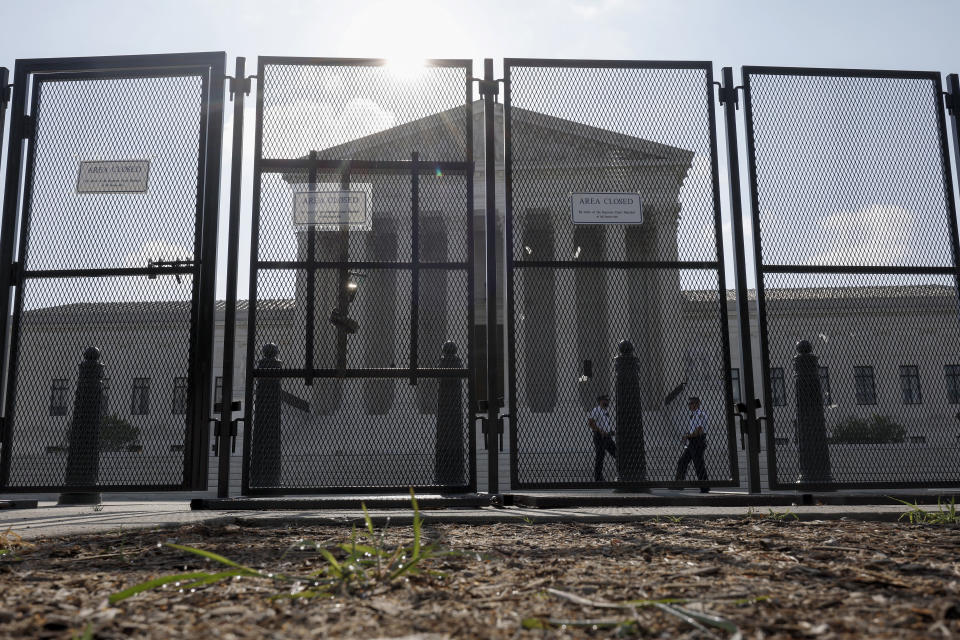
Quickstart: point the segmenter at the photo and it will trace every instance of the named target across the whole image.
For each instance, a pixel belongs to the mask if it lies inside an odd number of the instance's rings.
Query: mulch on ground
[[[270,599],[290,590],[290,585],[247,576],[183,592],[174,585],[142,593],[111,606],[108,596],[139,582],[177,572],[217,570],[211,561],[158,544],[172,542],[202,548],[264,571],[305,575],[327,564],[311,546],[300,551],[301,539],[314,540],[331,549],[351,538],[349,527],[266,529],[238,526],[192,526],[160,531],[134,531],[17,543],[15,536],[6,536],[7,555],[0,556],[0,636],[15,638],[234,638],[395,637],[438,638],[647,637],[672,638],[796,638],[960,637],[960,527],[893,523],[800,521],[767,517],[703,521],[661,521],[603,525],[430,525],[428,515],[423,536],[447,548],[468,553],[429,559],[423,573],[326,598]],[[736,631],[695,624],[651,603],[621,606],[625,601],[671,599],[685,611],[712,615],[736,625]],[[383,541],[386,546],[411,543],[411,527],[390,527]]]

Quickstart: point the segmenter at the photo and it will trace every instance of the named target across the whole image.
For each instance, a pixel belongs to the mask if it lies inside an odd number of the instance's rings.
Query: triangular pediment
[[[512,107],[511,135],[514,142],[514,162],[555,168],[585,166],[610,168],[658,165],[689,166],[694,156],[692,151],[517,107]],[[423,161],[462,161],[466,147],[467,126],[466,107],[457,107],[371,134],[318,152],[319,157],[325,159],[363,159],[367,160],[408,159],[415,150]],[[482,157],[483,129],[483,102],[478,100],[469,107],[472,120],[474,153]],[[503,106],[497,104],[497,131],[502,131]],[[534,139],[536,144],[523,144]]]

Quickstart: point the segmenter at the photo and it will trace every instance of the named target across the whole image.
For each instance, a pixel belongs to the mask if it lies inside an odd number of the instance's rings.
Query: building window
[[[68,411],[68,383],[67,379],[59,378],[52,379],[50,396],[49,413],[50,416],[65,416]]]
[[[150,411],[150,378],[135,378],[133,382],[130,413],[133,415],[148,415]]]
[[[857,405],[877,405],[876,396],[874,370],[872,366],[854,366],[855,395],[855,401]]]
[[[177,415],[185,415],[187,403],[187,377],[175,377],[172,398],[172,414]]]
[[[922,403],[922,397],[918,367],[914,365],[904,365],[899,367],[901,389],[902,403],[906,405],[918,405]]]
[[[945,365],[945,372],[947,392],[948,402],[951,404],[960,404],[960,365]]]
[[[223,376],[217,376],[215,380],[214,407],[215,407],[222,402],[223,398]]]
[[[819,377],[822,396],[824,405],[833,405],[829,371],[829,367],[825,366],[821,366],[819,369]]]
[[[783,368],[771,368],[771,384],[772,402],[773,406],[777,406],[781,407],[786,406],[786,395],[784,373]]]
[[[740,381],[740,373],[738,368],[731,368],[730,373],[731,382],[734,404],[740,403],[742,399]]]

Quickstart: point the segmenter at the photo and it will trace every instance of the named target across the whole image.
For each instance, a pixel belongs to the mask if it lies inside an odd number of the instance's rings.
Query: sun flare
[[[387,68],[393,76],[401,80],[408,81],[412,81],[417,79],[423,74],[426,67],[426,63],[425,59],[413,56],[392,56],[387,59]]]

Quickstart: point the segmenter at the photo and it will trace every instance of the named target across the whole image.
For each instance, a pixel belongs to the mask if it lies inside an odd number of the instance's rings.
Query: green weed
[[[931,511],[923,509],[916,503],[912,503],[892,496],[888,496],[893,500],[909,507],[909,510],[900,515],[899,520],[907,519],[912,524],[929,524],[952,525],[960,524],[960,514],[958,514],[955,499],[952,496],[949,502],[942,502],[940,497],[938,497],[937,506],[937,511]]]
[[[464,554],[439,548],[436,544],[422,544],[422,521],[414,493],[411,489],[411,499],[413,511],[413,542],[410,546],[401,545],[391,549],[385,543],[386,526],[378,533],[364,504],[364,528],[359,530],[354,526],[349,541],[340,544],[331,551],[317,542],[300,540],[285,552],[284,556],[291,551],[316,551],[322,561],[319,569],[307,575],[297,575],[257,570],[212,552],[179,544],[167,543],[164,546],[205,558],[228,568],[220,571],[200,571],[166,575],[134,585],[111,595],[108,601],[113,604],[145,591],[172,586],[183,593],[230,579],[253,578],[272,582],[283,591],[271,598],[330,598],[337,594],[362,593],[377,585],[396,582],[409,576],[420,574],[424,561],[443,556]],[[443,578],[443,574],[436,571],[426,571],[431,575]]]
[[[770,508],[766,517],[777,522],[783,522],[789,519],[799,520],[797,514],[788,509],[784,511],[776,511],[772,508]]]
[[[653,517],[653,521],[658,524],[663,521],[668,522],[674,524],[680,524],[684,518],[682,516],[670,515],[666,514],[662,514]]]

